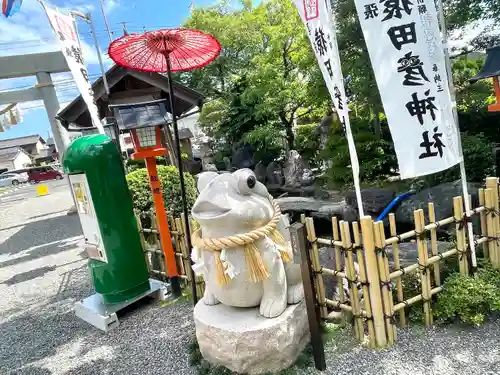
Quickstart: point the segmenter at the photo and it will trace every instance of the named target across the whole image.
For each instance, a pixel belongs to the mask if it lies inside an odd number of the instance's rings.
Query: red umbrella
[[[198,30],[182,28],[173,28],[154,31],[141,34],[134,34],[126,35],[112,42],[108,50],[109,55],[115,63],[128,69],[149,72],[166,72],[168,77],[170,107],[172,115],[178,161],[183,209],[186,222],[189,218],[188,214],[182,163],[180,146],[172,83],[171,72],[184,71],[200,68],[208,64],[219,55],[221,48],[220,43],[212,36]],[[188,249],[192,248],[189,223],[185,222]],[[193,297],[195,304],[197,299],[195,277],[191,268]]]

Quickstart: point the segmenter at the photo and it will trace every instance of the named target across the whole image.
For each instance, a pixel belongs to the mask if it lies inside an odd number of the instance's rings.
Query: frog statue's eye
[[[235,172],[237,180],[237,187],[240,193],[244,195],[249,195],[252,193],[252,189],[256,186],[257,181],[255,176],[251,170],[241,170],[236,172]]]

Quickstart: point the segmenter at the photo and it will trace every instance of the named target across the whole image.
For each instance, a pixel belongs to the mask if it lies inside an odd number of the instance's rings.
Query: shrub
[[[150,216],[154,211],[152,195],[147,170],[143,167],[128,174],[126,177],[129,188],[132,194],[134,209],[138,211],[141,219]],[[179,174],[177,168],[172,166],[160,166],[158,168],[158,174],[161,184],[166,209],[172,213],[176,217],[182,213],[182,199],[180,189],[180,183]],[[195,181],[193,176],[188,173],[184,173],[184,177],[186,190],[186,194],[189,210],[192,206],[196,198],[197,194]]]
[[[500,283],[500,271],[488,267],[479,271],[475,277],[467,276],[462,276],[456,273],[447,278],[443,285],[443,292],[438,295],[437,301],[434,312],[436,317],[443,321],[448,321],[457,317],[464,323],[478,326],[483,323],[486,315],[494,311],[500,310],[500,293],[498,286]]]
[[[474,135],[469,135],[466,133],[462,133],[461,138],[468,181],[483,182],[486,177],[494,173],[495,161],[490,141],[481,133]],[[428,186],[434,186],[445,182],[454,181],[460,178],[459,166],[458,165],[441,172],[424,177],[423,179]]]

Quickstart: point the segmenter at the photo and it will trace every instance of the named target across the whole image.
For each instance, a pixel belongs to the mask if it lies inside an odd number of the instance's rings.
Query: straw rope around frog
[[[278,203],[269,195],[269,200],[273,207],[274,213],[270,221],[262,227],[253,230],[247,233],[240,234],[219,238],[202,238],[201,229],[194,231],[192,237],[192,243],[194,247],[204,250],[213,251],[216,265],[216,278],[220,285],[225,285],[230,282],[230,278],[226,273],[222,262],[220,256],[222,249],[226,250],[243,247],[250,281],[257,282],[265,280],[269,277],[269,273],[263,261],[259,250],[255,244],[256,241],[269,237],[276,243],[280,245],[286,245],[284,238],[277,229],[277,225],[281,218],[281,211]],[[279,251],[283,261],[288,263],[291,259],[287,250],[280,249]]]

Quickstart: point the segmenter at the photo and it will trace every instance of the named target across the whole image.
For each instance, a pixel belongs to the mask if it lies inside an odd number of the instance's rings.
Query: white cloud
[[[104,8],[105,13],[108,14],[120,5],[120,0],[103,0]]]

